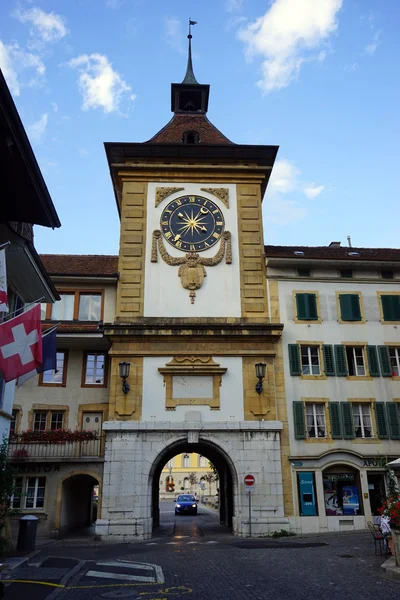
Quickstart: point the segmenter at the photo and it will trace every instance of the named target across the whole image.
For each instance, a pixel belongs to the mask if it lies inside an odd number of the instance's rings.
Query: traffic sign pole
[[[246,492],[248,493],[249,503],[249,536],[251,539],[252,535],[252,531],[251,510],[251,494],[253,487],[255,483],[255,478],[253,475],[249,474],[245,476],[244,481],[246,488]]]

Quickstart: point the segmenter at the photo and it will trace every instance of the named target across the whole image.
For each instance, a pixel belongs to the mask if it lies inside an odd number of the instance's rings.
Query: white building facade
[[[294,504],[290,525],[297,532],[340,531],[364,528],[367,522],[376,520],[386,492],[385,465],[400,454],[400,334],[400,250],[350,248],[333,242],[328,248],[266,246],[267,278],[275,286],[279,299],[279,318],[285,324],[282,339],[290,448],[289,462]]]

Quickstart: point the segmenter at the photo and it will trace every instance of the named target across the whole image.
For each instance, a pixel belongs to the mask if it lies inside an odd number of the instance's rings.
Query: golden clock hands
[[[178,213],[178,217],[180,218],[184,218],[184,215],[182,213]]]
[[[201,206],[200,211],[202,214],[206,214],[210,211],[207,208],[203,207],[202,208]]]
[[[206,232],[207,232],[207,231],[206,227],[202,226],[201,229],[201,231]]]
[[[174,237],[174,241],[176,241],[180,239],[182,237],[180,236],[182,235],[178,234]]]

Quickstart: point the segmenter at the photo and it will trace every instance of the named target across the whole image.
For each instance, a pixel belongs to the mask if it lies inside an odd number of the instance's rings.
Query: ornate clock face
[[[201,252],[211,247],[220,239],[224,229],[224,219],[221,211],[215,203],[203,197],[195,195],[183,196],[170,202],[164,209],[161,216],[161,230],[164,237],[171,245],[183,251],[190,252]]]

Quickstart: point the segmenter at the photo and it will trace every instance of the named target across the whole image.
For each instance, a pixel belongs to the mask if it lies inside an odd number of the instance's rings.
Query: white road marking
[[[145,545],[157,545],[157,543],[148,543]]]
[[[193,542],[187,542],[188,546],[190,544],[199,544],[199,542],[191,541]]]
[[[178,545],[178,542],[169,542],[167,543],[165,544],[167,545]]]
[[[153,570],[155,566],[144,563],[133,563],[129,561],[126,561],[121,559],[120,561],[116,561],[100,562],[96,563],[97,566],[103,566],[120,567],[136,569],[149,570]]]
[[[215,541],[210,541],[206,542],[206,544],[216,544],[219,542]]]
[[[120,580],[135,581],[154,583],[156,583],[156,579],[152,577],[137,576],[125,574],[105,572],[90,570],[84,575],[88,577],[93,577],[98,578],[96,577],[104,578]]]

